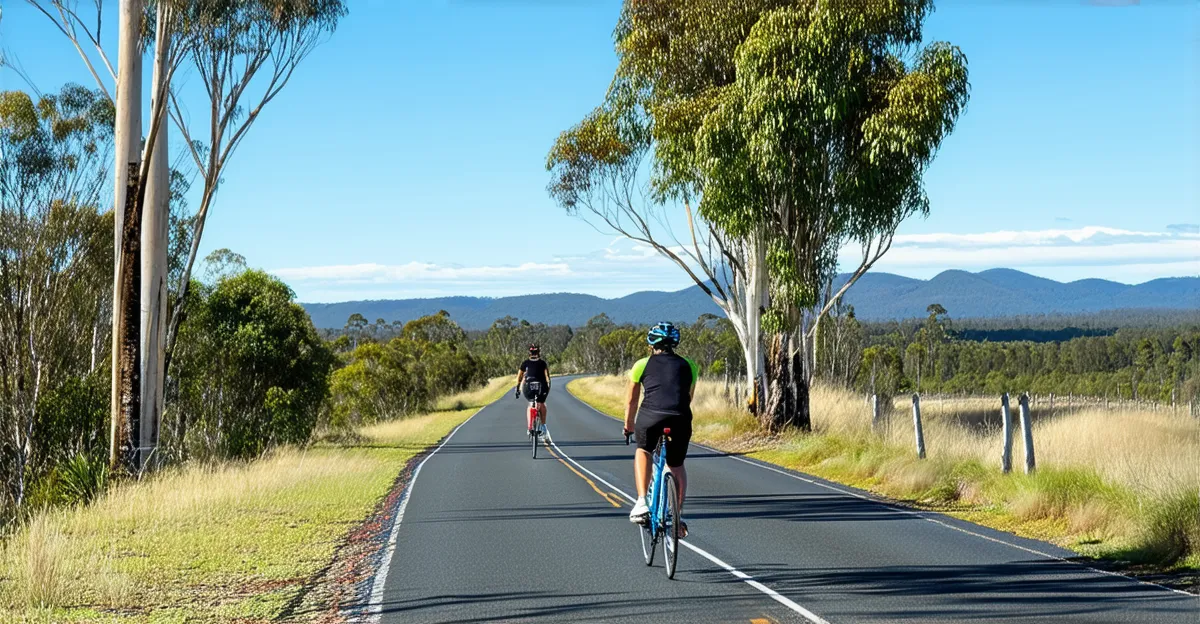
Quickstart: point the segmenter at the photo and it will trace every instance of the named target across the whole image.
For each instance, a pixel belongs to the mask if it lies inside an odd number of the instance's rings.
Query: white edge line
[[[686,541],[677,542],[707,559],[749,585],[815,624],[830,624],[829,622],[800,605],[708,552]],[[582,465],[567,454],[554,442],[547,426],[547,437],[551,445],[568,461],[631,502],[635,501],[634,497],[614,485]]]
[[[870,497],[863,494],[804,477],[798,474],[760,462],[729,454],[724,451],[693,442],[692,445],[720,454],[726,458],[745,463],[801,481],[874,503],[887,506],[895,510],[962,533],[1007,546],[1052,560],[1075,565],[1099,574],[1123,578],[1139,584],[1157,588],[1192,598],[1200,598],[1195,594],[1151,582],[1138,579],[1121,573],[1095,568],[1084,563],[1067,559],[949,524],[929,515],[931,512],[916,511],[896,505],[888,501]],[[575,400],[606,418],[613,418],[584,401],[568,391]],[[681,542],[687,547],[687,542]]]
[[[383,594],[389,572],[397,541],[399,529],[414,486],[421,470],[427,461],[431,458],[465,425],[487,406],[483,406],[451,431],[433,451],[429,453],[420,461],[409,479],[404,491],[395,516],[384,555],[380,567],[376,573],[369,598],[366,622],[377,622],[381,619],[383,602]]]

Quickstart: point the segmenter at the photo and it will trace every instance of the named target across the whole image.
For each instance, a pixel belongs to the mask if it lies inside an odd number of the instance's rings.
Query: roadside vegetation
[[[992,428],[972,429],[959,424],[962,416],[977,413],[985,400],[924,402],[922,412],[928,455],[923,461],[915,455],[910,404],[898,401],[881,432],[871,430],[871,410],[861,394],[819,383],[812,391],[813,433],[793,431],[771,436],[762,434],[753,416],[729,401],[721,383],[702,380],[696,394],[694,441],[727,451],[744,452],[750,456],[1022,535],[1052,541],[1088,556],[1170,569],[1200,568],[1200,422],[1185,415],[1166,412],[1086,410],[1035,420],[1034,439],[1039,468],[1031,475],[1000,472],[1001,433]],[[614,417],[623,413],[624,377],[608,376],[573,380],[567,389],[596,408]],[[1014,445],[1014,466],[1023,465],[1020,442]]]
[[[408,460],[438,441],[482,406],[496,399],[511,386],[511,377],[491,381],[483,388],[445,399],[457,409],[374,423],[336,441],[327,440],[305,448],[281,447],[254,462],[230,461],[169,469],[141,481],[120,483],[92,505],[51,508],[38,513],[4,544],[0,568],[0,621],[57,622],[121,621],[268,622],[284,614],[311,578],[328,563],[348,531],[367,516],[389,490]]]

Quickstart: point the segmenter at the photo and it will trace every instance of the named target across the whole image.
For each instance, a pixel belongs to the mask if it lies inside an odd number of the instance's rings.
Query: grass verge
[[[350,442],[320,444],[304,450],[282,450],[258,461],[176,469],[117,487],[91,506],[43,512],[6,543],[0,557],[0,622],[274,622],[314,575],[326,565],[349,530],[365,518],[388,491],[407,461],[438,441],[480,407],[497,398],[512,384],[507,378],[442,403],[458,408],[366,427]]]
[[[840,389],[815,386],[811,395],[814,432],[764,437],[753,417],[730,403],[719,383],[700,381],[694,401],[694,441],[726,451],[743,452],[752,457],[887,496],[913,506],[930,509],[1023,536],[1046,540],[1137,573],[1172,573],[1177,582],[1195,589],[1195,573],[1200,563],[1200,423],[1186,417],[1150,412],[1082,412],[1034,423],[1034,437],[1039,469],[1030,475],[999,471],[1000,432],[972,429],[961,426],[961,411],[978,410],[978,405],[923,404],[923,424],[928,452],[927,460],[915,457],[911,412],[895,409],[883,431],[871,431],[869,410],[862,397]],[[626,379],[614,376],[581,378],[567,385],[572,394],[609,416],[622,416]],[[1024,463],[1018,431],[1013,463],[1017,472]]]

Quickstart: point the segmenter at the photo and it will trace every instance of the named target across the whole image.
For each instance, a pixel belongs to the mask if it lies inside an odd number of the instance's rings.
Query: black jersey
[[[640,409],[664,415],[691,416],[690,404],[691,398],[691,390],[698,377],[698,366],[691,360],[673,353],[659,353],[638,361],[631,372],[631,380],[643,385],[643,398]]]
[[[521,365],[519,370],[523,372],[525,381],[539,381],[548,386],[548,366],[546,362],[540,359],[527,359]]]

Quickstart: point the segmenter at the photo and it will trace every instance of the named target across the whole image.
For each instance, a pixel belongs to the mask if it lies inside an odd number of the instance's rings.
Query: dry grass
[[[189,467],[166,471],[144,481],[121,484],[89,507],[49,510],[34,517],[0,552],[0,621],[115,621],[264,622],[274,620],[307,580],[328,562],[344,533],[369,514],[410,457],[438,441],[475,411],[471,409],[436,413],[364,428],[354,445],[324,445],[305,450],[284,450],[254,462]],[[505,391],[498,383],[459,399],[465,404],[481,404]]]
[[[813,434],[787,434],[769,439],[759,434],[753,417],[727,400],[721,384],[701,380],[694,402],[694,440],[726,450],[747,451],[762,459],[913,502],[957,513],[970,519],[1034,537],[1049,539],[1092,555],[1153,560],[1195,567],[1200,561],[1200,519],[1189,512],[1200,486],[1200,423],[1184,415],[1156,412],[1085,409],[1041,419],[1033,412],[1033,434],[1038,470],[1034,475],[1021,474],[1024,458],[1020,427],[1014,432],[1013,474],[1003,475],[999,468],[1003,435],[982,416],[1000,410],[998,399],[965,399],[922,401],[922,420],[928,459],[917,460],[910,399],[898,399],[878,432],[871,427],[871,408],[864,397],[838,388],[816,386],[811,392]],[[624,377],[583,378],[570,384],[571,392],[612,416],[623,412]]]
[[[459,410],[483,407],[498,398],[506,391],[513,388],[515,383],[515,373],[514,375],[492,378],[482,387],[440,399],[437,404],[437,411]]]

